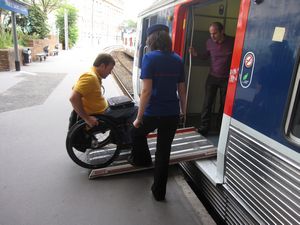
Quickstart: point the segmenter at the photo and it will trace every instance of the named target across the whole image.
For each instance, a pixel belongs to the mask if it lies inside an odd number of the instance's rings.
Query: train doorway
[[[199,127],[201,123],[201,113],[205,97],[205,84],[209,71],[210,65],[210,61],[201,59],[198,57],[192,57],[189,53],[189,47],[192,46],[200,53],[205,51],[206,46],[206,42],[210,37],[209,30],[208,32],[209,27],[212,22],[219,22],[223,24],[227,36],[235,37],[240,5],[241,1],[239,0],[222,0],[218,1],[206,1],[189,7],[188,11],[186,27],[185,51],[184,58],[185,66],[187,77],[186,76],[187,88],[187,117],[185,127],[192,126]],[[221,120],[217,121],[217,117],[220,106],[220,94],[218,89],[215,103],[212,109],[212,117],[210,125],[210,132],[208,133],[208,137],[217,147],[221,123]]]

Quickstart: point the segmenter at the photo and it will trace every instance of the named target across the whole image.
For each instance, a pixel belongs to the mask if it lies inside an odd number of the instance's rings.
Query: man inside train
[[[192,47],[190,47],[189,51],[192,56],[197,57],[204,60],[210,59],[210,67],[205,86],[205,96],[202,110],[201,115],[201,123],[198,132],[204,136],[208,134],[210,127],[211,116],[212,112],[212,108],[216,99],[216,95],[218,90],[220,91],[220,106],[217,118],[217,123],[220,127],[222,118],[227,88],[230,66],[233,50],[234,42],[234,38],[226,35],[224,31],[223,25],[219,22],[213,22],[209,27],[210,38],[206,41],[206,48],[205,52],[198,53],[196,49]]]

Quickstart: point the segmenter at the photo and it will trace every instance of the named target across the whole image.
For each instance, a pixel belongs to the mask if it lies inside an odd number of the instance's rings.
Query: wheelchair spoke
[[[101,125],[98,130],[97,127],[92,128],[89,132],[84,129],[85,124],[80,124],[72,129],[67,139],[67,150],[69,155],[74,162],[83,167],[92,169],[104,167],[110,164],[119,154],[120,150],[117,144],[113,143],[112,134],[116,134],[116,129],[109,123],[102,121]],[[105,129],[104,131],[103,126]]]

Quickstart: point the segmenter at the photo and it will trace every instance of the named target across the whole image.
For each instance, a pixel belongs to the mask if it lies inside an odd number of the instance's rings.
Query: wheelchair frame
[[[122,133],[120,128],[127,128],[128,126],[125,122],[121,122],[114,118],[106,115],[97,115],[99,125],[92,128],[88,129],[87,124],[82,120],[77,121],[69,130],[67,135],[66,142],[66,146],[68,154],[73,161],[78,165],[85,168],[92,169],[96,169],[105,167],[111,164],[119,155],[122,148],[124,148],[124,144],[126,145],[130,145],[130,143],[122,143]],[[76,142],[81,135],[86,135],[83,137],[87,139],[82,141],[86,143],[80,143],[84,146],[80,149],[77,145],[76,147]]]

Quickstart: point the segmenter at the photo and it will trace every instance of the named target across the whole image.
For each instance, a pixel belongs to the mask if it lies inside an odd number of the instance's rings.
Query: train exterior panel
[[[300,103],[300,71],[299,67],[300,49],[300,5],[298,0],[189,0],[185,1],[156,1],[154,5],[140,14],[137,45],[134,63],[134,80],[135,98],[138,99],[140,89],[139,80],[141,62],[146,50],[145,42],[146,40],[145,31],[151,24],[162,23],[169,26],[173,42],[173,48],[184,60],[186,71],[186,81],[188,93],[187,115],[186,126],[198,126],[201,114],[201,108],[204,97],[204,88],[209,66],[209,62],[200,61],[189,56],[188,47],[193,46],[202,51],[208,36],[208,27],[211,22],[218,21],[224,24],[226,34],[235,37],[235,42],[228,83],[227,94],[222,123],[219,131],[216,124],[212,124],[211,128],[215,132],[206,138],[213,140],[218,149],[217,159],[196,161],[180,164],[184,170],[194,182],[217,213],[228,224],[300,224]],[[218,106],[217,102],[213,112],[217,112]]]
[[[241,61],[239,69],[240,73],[237,82],[237,89],[235,95],[235,100],[232,117],[244,124],[280,143],[285,145],[299,153],[299,147],[288,142],[284,132],[286,111],[289,98],[291,82],[294,78],[297,67],[297,55],[300,45],[300,33],[299,8],[295,7],[300,2],[294,1],[285,2],[279,1],[266,1],[262,4],[250,8]],[[288,11],[289,16],[285,15]]]

